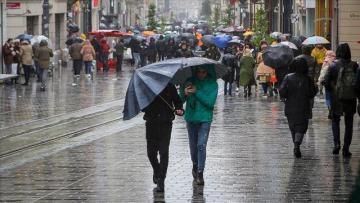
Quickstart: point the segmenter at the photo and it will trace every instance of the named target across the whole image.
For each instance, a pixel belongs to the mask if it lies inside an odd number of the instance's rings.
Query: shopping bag
[[[132,60],[132,58],[131,49],[129,48],[125,51],[124,56],[124,60]]]
[[[18,64],[17,63],[13,63],[11,67],[11,74],[17,75]]]

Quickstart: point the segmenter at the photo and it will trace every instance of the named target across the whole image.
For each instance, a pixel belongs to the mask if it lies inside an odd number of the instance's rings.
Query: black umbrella
[[[211,35],[204,35],[202,38],[203,43],[206,45],[214,44],[214,42],[215,36]]]
[[[81,38],[77,37],[71,37],[73,38],[69,38],[65,43],[66,45],[70,46],[75,43],[83,43],[83,40]]]
[[[169,83],[176,84],[184,84],[188,78],[193,75],[193,66],[202,66],[205,68],[209,68],[209,75],[211,68],[215,68],[215,73],[216,78],[220,78],[227,73],[228,69],[220,63],[211,59],[196,57],[191,58],[179,58],[167,60],[158,63],[154,63],[144,67],[135,70],[128,87],[126,95],[123,113],[124,113],[124,120],[128,120],[134,117],[142,110],[148,106],[163,90]]]
[[[182,38],[191,39],[195,39],[195,38],[194,34],[190,33],[183,33],[179,36]]]
[[[21,34],[17,36],[16,39],[22,40],[26,40],[30,42],[30,40],[31,40],[33,36],[28,34]]]
[[[273,45],[267,48],[263,54],[262,56],[264,61],[264,64],[270,67],[275,68],[281,68],[289,66],[293,59],[294,58],[292,49],[289,47],[285,45],[277,44],[278,45]]]

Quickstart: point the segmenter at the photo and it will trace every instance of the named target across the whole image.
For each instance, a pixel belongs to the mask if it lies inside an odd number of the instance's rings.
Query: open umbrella
[[[250,31],[248,31],[244,33],[243,36],[247,36],[254,35],[254,32]]]
[[[228,46],[228,42],[232,40],[232,37],[228,35],[224,35],[226,34],[222,35],[218,35],[214,38],[214,42],[217,47],[220,48],[226,48]]]
[[[179,58],[167,60],[149,65],[135,70],[128,87],[125,100],[124,110],[123,111],[124,115],[123,119],[128,120],[134,117],[142,110],[148,106],[163,90],[169,83],[176,84],[184,84],[188,78],[193,75],[193,66],[202,66],[205,68],[215,68],[216,78],[220,78],[227,73],[228,69],[220,63],[211,59],[196,57],[191,58]]]
[[[275,39],[279,39],[282,34],[281,32],[272,32],[270,35],[271,38]]]
[[[319,36],[312,36],[314,37],[310,37],[305,40],[302,44],[307,45],[325,44],[329,44],[330,43],[326,38]]]
[[[31,40],[33,36],[28,34],[21,34],[17,36],[16,39],[22,40],[26,40],[30,42],[30,40]]]
[[[280,43],[290,47],[292,49],[298,50],[297,46],[293,43],[288,41],[284,41],[280,42]]]
[[[243,40],[235,39],[234,39],[230,41],[229,40],[228,44],[244,44],[244,41]]]
[[[52,43],[50,39],[43,35],[36,35],[30,40],[31,44],[32,45],[33,45],[37,43],[39,44],[42,40],[44,40],[48,43],[48,47],[50,48],[54,48],[52,47]]]
[[[202,39],[203,43],[206,45],[214,44],[214,42],[215,36],[211,35],[204,35]]]
[[[277,45],[272,45],[266,49],[262,56],[263,58],[264,64],[270,67],[275,68],[280,68],[287,67],[292,62],[293,58],[294,58],[292,49],[288,46],[281,44],[275,44]]]
[[[144,31],[143,34],[144,37],[154,36],[156,33],[152,31]]]
[[[190,33],[183,33],[179,36],[182,38],[191,39],[195,39],[195,38],[194,34]]]

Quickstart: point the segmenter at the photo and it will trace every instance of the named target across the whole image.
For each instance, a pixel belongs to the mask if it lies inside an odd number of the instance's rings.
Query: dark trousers
[[[348,150],[350,146],[352,140],[353,128],[353,122],[354,114],[350,113],[351,114],[346,114],[345,112],[345,128],[344,145],[343,149]],[[340,146],[340,124],[341,116],[337,115],[333,115],[332,122],[332,128],[334,140],[334,144]]]
[[[122,71],[123,57],[122,55],[117,55],[117,63],[116,70],[118,74],[121,70]]]
[[[82,60],[73,60],[73,65],[74,75],[80,75],[80,74],[82,67]]]
[[[169,154],[169,147],[171,135],[172,126],[172,122],[170,121],[167,123],[156,123],[146,122],[146,130],[147,148],[147,152],[148,158],[153,168],[155,177],[164,180],[166,176],[168,166]],[[158,159],[158,153],[160,156],[160,162]]]
[[[308,119],[305,118],[301,119],[297,118],[297,116],[291,117],[293,116],[287,116],[289,128],[291,132],[292,138],[294,144],[299,146],[302,144],[303,138],[306,133],[308,129]]]
[[[165,57],[165,53],[163,51],[159,51],[158,54],[159,61],[163,61]]]
[[[23,65],[25,79],[25,83],[28,84],[29,82],[30,77],[32,69],[32,65]]]

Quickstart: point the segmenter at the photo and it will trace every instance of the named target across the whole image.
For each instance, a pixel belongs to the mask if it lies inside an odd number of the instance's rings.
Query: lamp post
[[[42,7],[43,7],[42,24],[42,34],[47,37],[49,38],[49,22],[50,22],[49,18],[50,14],[49,10],[50,10],[49,0],[44,0],[43,3]]]

